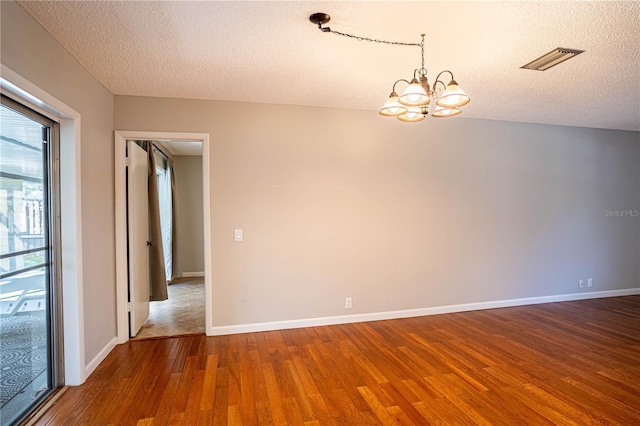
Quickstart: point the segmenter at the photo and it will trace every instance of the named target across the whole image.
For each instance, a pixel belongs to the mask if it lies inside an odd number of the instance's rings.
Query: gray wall
[[[115,295],[114,180],[113,119],[113,95],[86,71],[76,60],[14,1],[1,1],[1,62],[22,76],[57,98],[81,114],[81,156],[83,257],[84,273],[85,349],[86,362],[90,362],[116,334]]]
[[[365,111],[207,101],[115,96],[115,129],[210,133],[212,236],[213,325],[228,325],[386,311],[581,292],[635,288],[639,287],[639,219],[635,217],[606,217],[604,210],[639,209],[639,133],[457,118],[406,124]],[[578,290],[577,279],[594,278],[595,288]],[[244,228],[244,243],[233,243],[233,228]],[[344,297],[353,296],[353,310],[344,310]]]
[[[203,225],[203,205],[202,156],[174,156],[174,162],[177,208],[178,251],[182,272],[204,272],[204,248]]]

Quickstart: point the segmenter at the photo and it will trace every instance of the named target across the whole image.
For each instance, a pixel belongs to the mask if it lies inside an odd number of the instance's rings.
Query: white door
[[[149,315],[149,268],[148,237],[149,233],[148,216],[148,178],[147,153],[133,141],[127,141],[127,149],[129,161],[128,170],[128,186],[127,190],[128,204],[128,233],[129,255],[128,259],[129,267],[129,300],[130,304],[129,321],[130,336],[134,338]]]

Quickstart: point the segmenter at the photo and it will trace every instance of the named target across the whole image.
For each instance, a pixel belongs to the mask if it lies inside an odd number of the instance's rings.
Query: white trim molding
[[[83,281],[82,207],[81,196],[81,114],[58,99],[3,64],[0,73],[2,80],[2,92],[16,100],[23,103],[60,123],[60,174],[62,271],[63,283],[62,287],[63,309],[62,317],[64,329],[63,345],[65,385],[79,385],[85,382],[85,345]]]
[[[423,316],[461,312],[508,307],[577,300],[634,295],[640,294],[640,287],[628,289],[557,295],[473,303],[424,308],[407,310],[370,313],[283,321],[223,326],[214,326],[207,330],[207,335],[224,335],[289,329],[373,321],[396,319]]]
[[[105,347],[88,363],[85,369],[85,374],[88,378],[93,372],[115,347],[117,344],[117,337],[115,337],[110,341],[109,341]]]
[[[201,277],[205,276],[205,273],[203,272],[183,272],[182,275],[182,277],[186,278],[193,277]]]
[[[127,281],[126,204],[126,183],[125,179],[126,163],[126,140],[133,140],[201,141],[203,146],[202,158],[203,174],[203,204],[204,260],[205,314],[205,331],[211,328],[213,315],[212,311],[211,240],[211,225],[210,168],[210,138],[208,133],[153,132],[149,131],[115,131],[115,216],[116,262],[117,344],[126,343],[129,339],[129,333],[127,303],[128,285]]]

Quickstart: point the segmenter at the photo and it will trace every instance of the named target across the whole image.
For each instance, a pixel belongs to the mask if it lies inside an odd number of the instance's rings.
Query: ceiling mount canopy
[[[395,117],[404,122],[415,122],[424,120],[431,110],[431,116],[438,118],[452,117],[458,115],[462,112],[461,107],[469,103],[470,99],[459,86],[450,70],[444,70],[438,74],[432,87],[428,82],[424,56],[424,44],[425,34],[421,34],[421,43],[408,43],[368,38],[340,32],[322,26],[330,21],[330,16],[325,13],[314,13],[308,18],[312,23],[316,24],[321,31],[354,39],[358,41],[362,41],[393,45],[421,47],[421,67],[414,70],[412,80],[400,79],[395,82],[388,99],[379,112],[380,115]],[[396,92],[396,85],[401,82],[407,85],[400,95]],[[451,78],[446,85],[440,78],[444,74],[448,74]]]
[[[309,18],[311,22],[318,25],[319,29],[323,30],[322,29],[322,25],[327,23],[330,21],[330,17],[328,14],[324,13],[313,13]],[[325,32],[330,31],[330,28],[327,28]]]

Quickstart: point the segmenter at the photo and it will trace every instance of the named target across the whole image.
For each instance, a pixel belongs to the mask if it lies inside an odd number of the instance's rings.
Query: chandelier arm
[[[394,83],[392,91],[395,92],[396,92],[395,88],[397,83],[402,81],[408,84],[409,84],[411,83],[407,80],[403,79],[400,79],[398,80]]]
[[[433,91],[434,95],[436,95],[438,94],[436,88],[437,84],[439,83],[443,86],[443,90],[446,90],[446,85],[440,80],[436,80],[433,85]]]
[[[451,76],[451,80],[454,80],[454,77],[452,72],[448,70],[443,70],[437,75],[436,80],[437,81],[439,80],[440,76],[444,73],[449,73]]]

